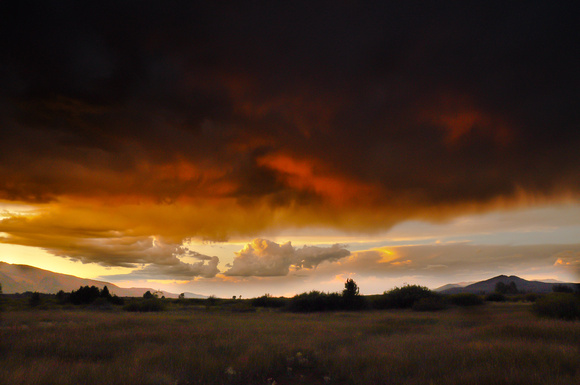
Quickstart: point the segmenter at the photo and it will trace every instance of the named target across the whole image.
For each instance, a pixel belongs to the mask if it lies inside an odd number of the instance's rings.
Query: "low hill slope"
[[[477,282],[463,287],[454,287],[439,291],[444,294],[466,293],[481,294],[486,294],[494,292],[496,285],[500,282],[508,285],[512,282],[514,282],[520,292],[545,293],[552,292],[552,287],[557,284],[538,281],[529,281],[513,275],[512,276],[500,275],[484,281]],[[559,283],[563,285],[574,287],[574,283]]]
[[[0,261],[0,281],[3,293],[8,294],[21,293],[29,291],[44,293],[56,293],[61,290],[68,292],[75,290],[82,286],[94,286],[102,288],[106,285],[111,293],[123,297],[140,297],[147,291],[155,292],[155,290],[150,288],[122,288],[108,282],[81,278],[75,276],[57,273],[26,265],[11,264]],[[162,291],[162,295],[168,298],[177,298],[176,294]],[[192,297],[196,295],[192,293],[188,293]]]

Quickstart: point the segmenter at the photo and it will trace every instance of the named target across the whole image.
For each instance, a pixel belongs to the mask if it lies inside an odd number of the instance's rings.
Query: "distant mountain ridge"
[[[526,280],[514,275],[508,276],[504,275],[500,275],[489,279],[464,286],[448,284],[434,290],[444,294],[468,293],[479,294],[488,294],[494,292],[496,285],[500,282],[508,285],[512,282],[514,282],[518,290],[522,292],[545,293],[552,292],[553,286],[556,285],[565,285],[574,288],[575,283],[566,283],[562,282],[556,283],[552,282],[532,281]]]
[[[49,271],[26,265],[11,264],[0,261],[0,281],[3,293],[8,294],[21,293],[29,291],[44,293],[56,293],[61,290],[68,292],[79,289],[82,286],[95,286],[101,289],[106,285],[111,293],[121,297],[140,297],[147,291],[155,292],[156,290],[149,288],[122,288],[108,282],[81,278],[71,275],[62,274]],[[205,298],[205,296],[193,293],[186,293],[186,298]],[[178,298],[177,294],[161,291],[162,295],[168,298]]]

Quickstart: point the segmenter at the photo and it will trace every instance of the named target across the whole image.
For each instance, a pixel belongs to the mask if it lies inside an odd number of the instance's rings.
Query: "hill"
[[[8,294],[21,293],[29,291],[44,293],[56,293],[61,290],[68,292],[75,290],[82,286],[94,286],[102,288],[106,285],[111,293],[123,297],[140,297],[147,291],[155,292],[156,290],[149,288],[122,288],[108,282],[81,278],[75,276],[57,273],[26,265],[11,264],[0,261],[0,281],[3,293]],[[178,294],[162,291],[162,295],[168,298],[177,298]],[[185,297],[192,298],[205,298],[204,296],[192,293],[187,293]]]
[[[551,292],[553,287],[556,283],[536,281],[529,281],[513,275],[512,276],[500,275],[484,281],[477,282],[463,287],[453,287],[445,288],[446,285],[436,290],[444,294],[468,293],[479,294],[486,294],[494,292],[497,283],[501,282],[508,285],[512,282],[514,282],[520,292],[546,293]],[[558,283],[572,287],[576,284],[570,283]]]

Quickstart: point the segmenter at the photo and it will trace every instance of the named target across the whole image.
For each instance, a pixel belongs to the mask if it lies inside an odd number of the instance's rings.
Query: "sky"
[[[580,281],[580,118],[578,69],[580,5],[576,2],[413,2],[294,2],[7,1],[0,3],[0,253],[0,260],[117,284],[219,296],[292,295],[309,290],[341,291],[347,278],[354,278],[363,294],[379,293],[406,283],[435,287],[448,283],[471,282],[512,273],[527,279]]]

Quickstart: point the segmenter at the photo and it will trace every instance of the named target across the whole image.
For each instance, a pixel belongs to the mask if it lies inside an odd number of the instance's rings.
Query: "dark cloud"
[[[293,2],[285,5],[269,2],[252,4],[188,2],[101,2],[97,3],[51,2],[3,2],[0,6],[2,43],[0,53],[0,199],[33,202],[88,199],[114,203],[189,204],[199,208],[223,203],[249,217],[266,206],[271,214],[245,229],[243,222],[233,223],[223,209],[210,214],[224,218],[210,230],[203,222],[189,223],[190,235],[221,239],[232,233],[255,232],[276,222],[276,210],[286,210],[278,226],[316,224],[368,230],[411,218],[439,219],[465,210],[484,209],[500,201],[512,205],[527,196],[556,200],[563,196],[577,198],[580,190],[580,137],[576,79],[579,6],[573,2],[480,3],[414,2],[373,4]]]

